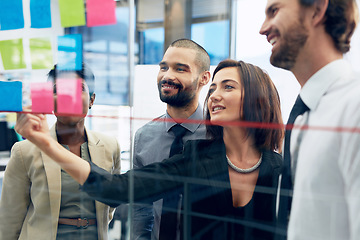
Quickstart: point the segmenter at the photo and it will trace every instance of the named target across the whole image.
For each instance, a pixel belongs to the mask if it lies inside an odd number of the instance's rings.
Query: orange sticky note
[[[82,90],[82,81],[80,78],[76,79],[61,79],[61,78],[56,80],[57,105],[57,113],[76,114],[82,114],[82,96],[81,98]]]
[[[31,89],[32,109],[33,112],[40,113],[52,113],[54,110],[53,86],[52,82],[44,82],[40,83],[31,83],[30,87]]]

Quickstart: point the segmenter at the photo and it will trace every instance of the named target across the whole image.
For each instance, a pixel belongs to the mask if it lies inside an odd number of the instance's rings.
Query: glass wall
[[[0,16],[0,83],[19,81],[24,85],[20,88],[21,107],[34,104],[30,86],[37,82],[46,83],[49,70],[60,61],[58,50],[58,36],[81,35],[81,58],[92,70],[95,76],[94,91],[96,95],[94,104],[88,111],[85,123],[86,129],[114,137],[120,145],[121,173],[125,173],[132,169],[168,158],[170,154],[158,154],[165,150],[169,152],[175,136],[167,122],[171,125],[177,122],[165,115],[175,110],[160,99],[157,79],[161,70],[159,65],[168,46],[181,31],[181,37],[190,38],[205,48],[210,57],[210,75],[221,60],[232,58],[257,65],[269,74],[280,95],[282,119],[285,123],[301,87],[292,73],[272,66],[269,61],[272,47],[259,32],[265,17],[266,0],[119,0],[115,1],[114,9],[115,23],[98,26],[81,25],[64,26],[62,20],[65,13],[60,11],[62,0],[50,0],[52,26],[47,28],[34,28],[33,11],[29,7],[32,0],[22,0],[23,7],[24,27],[19,29],[5,29],[6,21]],[[184,156],[173,157],[174,162],[168,162],[128,174],[126,179],[114,187],[125,186],[129,191],[122,194],[128,196],[115,204],[120,204],[107,231],[109,240],[135,238],[142,230],[148,240],[150,235],[156,239],[163,229],[159,228],[162,203],[156,200],[171,196],[176,206],[163,205],[177,221],[174,231],[177,235],[168,239],[178,239],[180,235],[184,239],[234,239],[236,234],[241,234],[246,239],[270,239],[275,230],[274,214],[277,208],[277,187],[279,170],[275,168],[267,172],[264,167],[254,171],[258,175],[251,179],[240,177],[233,171],[228,174],[231,156],[225,156],[226,150],[221,139],[214,146],[207,142],[192,142]],[[25,140],[14,132],[15,113],[20,110],[1,108],[12,104],[0,104],[1,141],[0,156],[0,197],[2,193],[4,171],[10,160],[10,148],[13,144]],[[360,65],[360,31],[358,28],[352,39],[351,52],[345,55],[357,72]],[[45,58],[48,64],[35,68],[33,38],[49,38],[50,50],[45,53],[46,46],[41,46],[37,59]],[[187,114],[175,116],[188,125],[186,141],[197,139],[190,134],[197,123],[204,124],[202,110],[200,119],[187,119]],[[199,92],[198,105],[203,108],[210,87],[215,92],[217,85],[206,83]],[[31,178],[24,169],[24,178],[33,191],[39,190]],[[252,181],[251,190],[242,188],[240,183],[233,192],[234,182]],[[267,166],[264,159],[266,153],[252,154],[257,163]],[[176,25],[171,18],[172,13],[181,19],[180,29],[170,29]],[[87,7],[91,0],[78,1],[84,6],[83,13],[85,18],[89,15]],[[57,120],[53,113],[46,116],[51,127]],[[235,198],[239,201],[234,208],[232,193],[246,198]],[[252,129],[258,127],[240,121],[240,126]],[[224,89],[229,92],[237,87],[224,84]],[[213,112],[227,107],[219,104],[213,107]],[[200,137],[207,138],[202,124]],[[278,162],[282,159],[278,154],[272,153]],[[142,145],[136,147],[135,135]],[[228,104],[237,103],[235,98],[229,100]],[[266,205],[255,205],[267,199]],[[76,3],[69,3],[68,12]],[[11,50],[4,50],[9,42]],[[0,98],[4,102],[12,102],[5,98]],[[161,124],[161,128],[148,129]],[[217,163],[222,158],[226,164]],[[178,88],[170,84],[166,88]],[[123,189],[116,189],[118,195]],[[26,208],[32,204],[29,199]],[[25,196],[29,198],[33,197],[30,193]],[[282,152],[281,147],[274,152]],[[198,158],[206,159],[199,163]],[[185,168],[185,173],[178,170]],[[251,192],[250,196],[242,193]],[[98,231],[101,225],[98,221]]]
[[[78,27],[73,27],[66,29],[67,34],[81,34],[83,37],[83,53],[84,61],[89,64],[89,65],[96,75],[96,80],[95,87],[98,98],[98,104],[107,105],[125,106],[129,105],[129,74],[127,62],[128,60],[128,39],[129,17],[129,12],[128,5],[118,1],[115,13],[116,15],[116,24],[102,26],[88,27],[84,26]]]
[[[187,21],[184,27],[189,27],[190,30],[185,34],[208,50],[211,58],[211,64],[215,65],[223,59],[229,57],[230,47],[230,11],[231,5],[230,1],[222,1],[224,2],[197,0],[195,1],[173,1],[176,2],[186,2],[187,10],[191,12],[182,14]],[[137,13],[137,20],[136,25],[138,42],[140,47],[139,58],[139,64],[157,64],[161,61],[164,51],[169,46],[164,46],[165,42],[166,30],[164,26],[164,22],[166,7],[170,2],[143,0],[138,2]],[[152,8],[152,12],[147,10]]]

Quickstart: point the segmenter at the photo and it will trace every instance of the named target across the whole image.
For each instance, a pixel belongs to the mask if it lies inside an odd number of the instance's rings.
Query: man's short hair
[[[210,70],[210,59],[209,55],[205,49],[201,46],[195,42],[189,39],[178,39],[171,43],[169,47],[174,47],[183,48],[192,49],[196,51],[196,63],[198,66],[201,72]]]
[[[359,20],[359,11],[355,0],[329,0],[328,7],[325,14],[325,19],[324,23],[326,32],[331,36],[334,42],[336,48],[343,53],[349,52],[350,48],[350,41]],[[309,7],[315,4],[317,0],[299,0],[300,4],[305,7]]]
[[[83,62],[82,65],[82,69],[80,70],[61,70],[57,69],[57,65],[54,65],[54,67],[48,74],[48,81],[55,81],[57,77],[58,77],[63,73],[76,73],[78,77],[79,77],[85,81],[89,88],[89,92],[90,96],[94,93],[95,83],[95,76],[91,69],[87,64]]]

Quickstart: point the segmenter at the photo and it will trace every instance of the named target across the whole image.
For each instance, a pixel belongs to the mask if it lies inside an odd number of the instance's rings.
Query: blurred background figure
[[[3,186],[0,204],[0,239],[72,239],[95,240],[107,239],[108,224],[112,217],[113,209],[102,203],[95,201],[79,190],[79,185],[43,152],[29,141],[25,140],[17,143],[13,146],[10,159],[5,171]],[[50,135],[64,148],[87,161],[92,161],[111,173],[120,173],[120,149],[116,139],[86,129],[84,125],[85,117],[95,100],[95,93],[87,86],[93,86],[95,78],[91,70],[84,63],[81,71],[58,71],[55,66],[48,74],[49,80],[54,82],[54,97],[56,102],[56,78],[76,79],[80,78],[82,82],[82,89],[83,115],[79,116],[64,116],[56,114],[57,121],[50,131]]]

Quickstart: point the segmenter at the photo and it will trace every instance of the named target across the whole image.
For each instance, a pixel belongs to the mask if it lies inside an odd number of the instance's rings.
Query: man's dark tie
[[[173,155],[181,153],[183,149],[183,143],[182,139],[185,134],[187,131],[186,129],[179,124],[175,124],[170,130],[174,133],[175,139],[174,139],[170,149],[170,153],[169,157],[172,157]]]
[[[178,210],[179,204],[181,200],[179,196],[180,192],[176,189],[170,196],[164,197],[161,217],[159,237],[160,240],[174,239],[175,240],[177,235],[178,227],[177,229],[178,223],[178,214],[176,210]],[[183,141],[182,139],[185,134],[187,130],[179,124],[175,124],[170,130],[174,133],[175,139],[174,139],[170,149],[170,153],[169,157],[172,157],[173,155],[181,153],[183,149]],[[167,209],[170,209],[174,211],[168,211]]]
[[[284,149],[284,164],[282,174],[281,184],[280,191],[280,197],[278,217],[278,226],[283,233],[287,231],[288,219],[290,213],[292,200],[292,196],[293,184],[291,174],[291,163],[290,144],[291,132],[296,118],[300,115],[304,114],[304,113],[310,109],[304,104],[299,95],[290,113],[289,118],[287,124],[287,128],[285,132]]]

